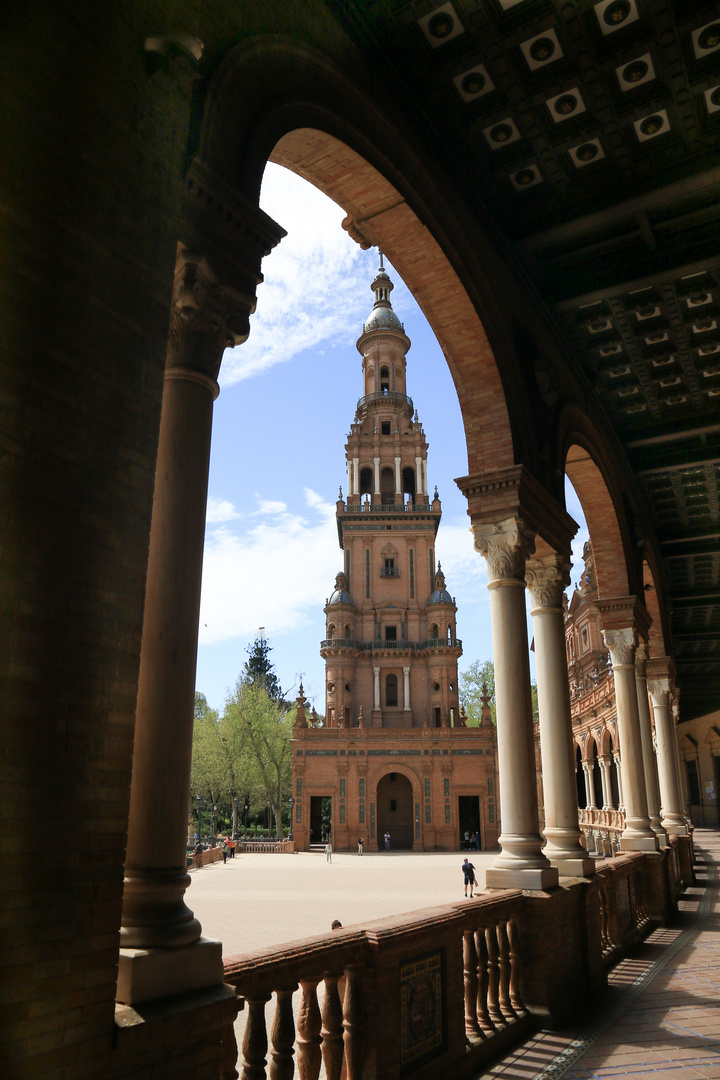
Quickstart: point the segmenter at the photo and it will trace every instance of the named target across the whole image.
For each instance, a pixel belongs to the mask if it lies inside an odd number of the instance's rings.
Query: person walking
[[[473,864],[471,864],[466,856],[463,862],[462,867],[464,878],[464,882],[465,896],[468,897],[468,886],[470,890],[469,895],[471,899],[473,896],[473,887],[477,885],[475,874],[475,868]]]
[[[326,862],[331,863],[332,861],[332,845],[330,841],[328,841],[325,848],[326,858]]]
[[[390,840],[391,838],[389,832],[386,831],[384,835],[384,842],[385,850],[388,851],[390,850]]]
[[[363,854],[363,839],[360,835],[360,837],[358,837],[358,847],[357,852],[358,856],[362,856]]]
[[[229,847],[227,839],[224,839],[222,843],[222,850],[223,864],[226,864],[229,852]]]

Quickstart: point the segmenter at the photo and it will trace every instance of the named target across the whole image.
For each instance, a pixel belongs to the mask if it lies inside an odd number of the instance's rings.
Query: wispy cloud
[[[211,496],[208,498],[206,516],[206,522],[209,524],[220,523],[239,518],[239,514],[233,505],[230,501]]]
[[[357,284],[363,253],[341,228],[344,211],[307,182],[278,166],[267,165],[260,199],[263,209],[289,230],[288,235],[266,260],[267,281],[259,286],[257,312],[251,319],[251,333],[245,344],[224,354],[220,382],[227,386],[257,375],[276,364],[287,362],[304,350],[328,341],[341,348],[352,342],[369,310],[369,294],[360,294]]]
[[[234,531],[224,523],[206,534],[200,626],[200,643],[206,645],[248,636],[262,624],[270,636],[287,633],[308,624],[310,612],[317,614],[332,588],[334,573],[342,567],[341,555],[338,551],[334,504],[326,503],[314,490],[305,489],[308,515],[292,514],[280,503],[261,501],[262,515],[254,516],[250,529]]]

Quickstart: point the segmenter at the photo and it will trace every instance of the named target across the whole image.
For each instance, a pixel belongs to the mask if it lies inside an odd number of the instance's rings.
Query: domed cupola
[[[389,298],[394,286],[384,267],[382,252],[380,252],[380,266],[372,283],[371,288],[375,296],[373,310],[363,325],[363,336],[378,330],[392,330],[404,334],[404,326],[394,311]]]
[[[435,588],[429,600],[429,604],[453,604],[452,598],[445,587],[445,577],[438,562],[438,567],[434,580]]]
[[[344,573],[341,572],[336,575],[335,584],[335,588],[327,602],[327,606],[343,603],[346,604],[352,604],[351,598],[347,590],[347,581]]]

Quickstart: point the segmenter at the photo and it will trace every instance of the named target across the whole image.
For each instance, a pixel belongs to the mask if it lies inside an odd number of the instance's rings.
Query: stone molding
[[[636,644],[636,631],[631,627],[626,628],[602,631],[604,643],[611,653],[613,667],[626,666],[634,666],[634,659]]]
[[[489,524],[473,524],[470,529],[474,537],[474,548],[486,558],[489,581],[515,580],[524,583],[526,562],[535,549],[534,543],[535,535],[520,518],[510,517],[502,521]]]
[[[563,593],[570,583],[570,573],[571,563],[565,556],[553,553],[539,558],[532,558],[527,561],[525,573],[525,579],[531,598],[533,608],[550,608],[562,611],[562,599]]]
[[[670,682],[668,678],[658,678],[648,681],[648,691],[655,707],[666,707],[669,705],[670,693]]]
[[[254,309],[254,299],[240,293],[218,277],[203,254],[191,251],[179,244],[174,282],[166,364],[168,369],[190,369],[213,380],[217,379],[224,350],[246,341],[249,333],[249,317]]]

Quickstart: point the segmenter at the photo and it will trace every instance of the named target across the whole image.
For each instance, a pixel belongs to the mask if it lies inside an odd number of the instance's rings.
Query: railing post
[[[320,1046],[321,1042],[321,1019],[317,996],[318,979],[300,979],[302,994],[297,1026],[298,1035],[297,1042],[297,1051],[298,1073],[301,1080],[318,1080],[322,1059]]]
[[[519,932],[517,924],[513,919],[507,923],[507,930],[509,947],[510,975],[509,993],[512,1006],[517,1017],[524,1015],[526,1011],[522,999],[520,987],[521,982],[520,973],[520,963]]]
[[[332,973],[325,973],[324,977],[325,991],[322,1012],[322,1056],[325,1068],[327,1080],[340,1080],[342,1070],[343,1054],[343,1010],[338,991],[338,983],[340,975]]]
[[[345,970],[346,981],[343,1008],[343,1019],[346,1074],[347,1080],[360,1080],[362,1071],[363,1051],[362,1009],[361,994],[361,974],[359,968],[349,965]]]
[[[477,1007],[477,1019],[484,1032],[490,1034],[496,1030],[488,1010],[489,973],[488,954],[485,930],[481,929],[475,932],[475,944],[478,960],[477,972],[478,976]]]
[[[242,1005],[241,998],[236,997],[236,1006],[228,1020],[227,1026],[223,1029],[221,1040],[220,1080],[238,1080],[239,1074],[236,1067],[238,1063],[238,1050],[234,1027],[234,1023]]]
[[[499,1006],[499,955],[496,928],[492,926],[485,931],[488,959],[488,989],[487,998],[490,1017],[496,1030],[500,1030],[506,1026],[505,1018]]]
[[[292,1000],[295,987],[276,990],[276,1006],[271,1035],[272,1046],[271,1059],[269,1074],[270,1080],[292,1080],[294,1073],[294,1064],[293,1059],[294,1053],[295,1031]]]
[[[503,921],[498,924],[496,933],[498,946],[499,983],[498,1001],[499,1007],[507,1022],[513,1021],[516,1017],[511,1001],[510,992],[510,967],[509,944],[505,922]]]
[[[265,1016],[265,1006],[271,995],[265,994],[254,998],[246,998],[248,1009],[248,1015],[242,1047],[243,1057],[243,1066],[241,1074],[241,1080],[266,1080],[266,1056],[268,1045]]]
[[[478,957],[475,945],[475,936],[473,931],[467,929],[463,934],[464,988],[465,1014],[465,1032],[468,1037],[478,1036],[480,1032],[477,1016],[478,986]]]

